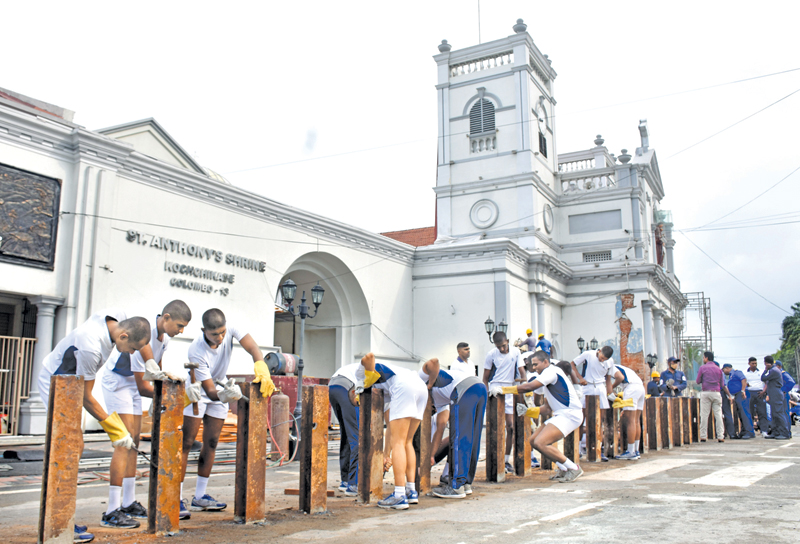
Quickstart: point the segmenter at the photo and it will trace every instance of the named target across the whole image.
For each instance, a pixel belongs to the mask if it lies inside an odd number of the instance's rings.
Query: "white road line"
[[[717,454],[697,453],[685,453],[681,455],[694,456],[715,457],[723,457],[726,455],[722,454]]]
[[[730,467],[713,472],[705,476],[689,481],[688,484],[718,486],[747,487],[763,478],[793,465],[793,463],[780,463],[758,462],[756,463],[740,463]]]
[[[635,465],[609,470],[593,474],[583,477],[584,480],[625,481],[631,481],[689,464],[699,462],[699,459],[687,458],[669,457],[646,462],[639,461]]]
[[[503,533],[508,534],[512,534],[520,531],[522,529],[516,528],[511,528],[511,529],[503,531]]]
[[[781,446],[778,447],[783,448],[784,448],[792,446],[794,444],[791,442],[786,444],[785,444]]]
[[[556,521],[585,511],[593,509],[615,501],[616,499],[607,500],[591,503],[555,514],[541,518],[540,517],[540,522]]]
[[[527,492],[558,493],[583,494],[587,493],[589,491],[578,489],[568,489],[563,486],[559,485],[558,487],[555,486],[547,488],[527,488],[518,491],[521,492]]]
[[[657,494],[651,494],[647,497],[654,500],[688,502],[716,502],[721,501],[721,498],[709,497],[687,496],[679,495]]]
[[[769,455],[765,455],[761,458],[778,459],[790,459],[798,461],[800,461],[800,456],[783,456]]]
[[[525,523],[524,523],[519,526],[521,528],[530,526],[539,525],[539,521],[535,521],[537,520]]]

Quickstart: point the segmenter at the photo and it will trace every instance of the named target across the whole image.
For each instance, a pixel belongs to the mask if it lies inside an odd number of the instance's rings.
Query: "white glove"
[[[185,387],[185,393],[188,399],[193,403],[199,402],[201,398],[202,388],[200,383],[193,383],[195,384],[190,384]]]
[[[612,402],[616,401],[617,397],[614,393],[609,393],[607,397],[610,402]]]
[[[526,414],[528,407],[527,405],[521,403],[517,403],[516,408],[517,416],[520,417]]]
[[[497,385],[493,386],[490,386],[489,391],[489,396],[499,396],[503,395],[502,388],[501,386]]]
[[[150,359],[145,362],[145,371],[143,379],[149,381],[163,381],[167,376],[165,372],[163,372],[154,359]]]
[[[155,403],[153,402],[151,402],[148,411],[149,417],[150,415],[151,420],[154,419],[154,407]]]
[[[130,434],[129,434],[119,440],[112,442],[112,446],[116,448],[121,447],[130,450],[134,446],[134,442]]]
[[[218,394],[220,401],[224,403],[238,400],[243,397],[240,387],[236,383],[236,378],[231,378],[219,383],[224,387]]]
[[[359,395],[363,393],[364,391],[363,382],[361,386],[358,385],[354,387],[354,393],[357,395]]]

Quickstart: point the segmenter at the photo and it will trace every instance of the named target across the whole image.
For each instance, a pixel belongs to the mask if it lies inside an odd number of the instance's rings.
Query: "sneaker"
[[[228,505],[225,503],[219,502],[208,494],[205,494],[202,498],[198,499],[193,496],[189,509],[193,511],[219,511],[225,509]]]
[[[558,468],[557,468],[555,473],[548,479],[551,480],[559,480],[565,476],[567,471],[564,471]]]
[[[600,458],[602,462],[607,462],[610,460],[606,456],[601,454]]]
[[[90,542],[94,540],[94,534],[86,532],[87,530],[87,526],[80,526],[74,525],[74,532],[73,543],[86,543]]]
[[[457,499],[466,498],[466,493],[463,485],[455,490],[452,486],[440,486],[433,490],[433,495],[440,498],[449,499]]]
[[[566,471],[565,475],[560,479],[556,481],[563,483],[569,483],[574,481],[584,474],[583,470],[579,466],[577,469],[573,469]]]
[[[377,502],[378,507],[386,509],[392,509],[403,510],[409,508],[408,502],[405,497],[399,497],[392,493],[385,498]]]
[[[133,501],[130,505],[120,508],[120,511],[130,517],[136,519],[147,519],[147,510],[137,501]]]
[[[505,465],[505,472],[508,473],[516,473],[512,464],[508,462],[506,462]]]
[[[775,436],[771,434],[764,433],[763,436],[766,439],[775,439]]]
[[[439,481],[440,485],[445,485],[450,483],[450,478],[449,474],[445,473],[442,473],[442,474]]]
[[[346,491],[348,488],[348,483],[343,481],[340,484],[339,488],[338,486],[338,491],[342,492],[346,492]]]
[[[748,434],[744,434],[740,436],[740,439],[745,440],[747,440],[755,438],[755,436],[753,435]]]
[[[101,525],[108,527],[119,529],[134,529],[139,527],[140,523],[137,521],[132,519],[125,514],[119,508],[109,513],[104,513],[101,518]]]
[[[532,457],[531,462],[531,468],[535,469],[536,468],[540,468],[540,462],[534,457]]]
[[[466,495],[470,495],[474,492],[473,491],[471,484],[465,483],[463,487]]]
[[[638,460],[639,456],[635,453],[627,451],[626,452],[620,455],[616,456],[616,459],[625,460]]]
[[[181,499],[180,503],[179,520],[187,520],[191,518],[191,514],[188,509],[188,503],[186,499]]]
[[[419,497],[418,492],[414,489],[411,490],[407,489],[406,492],[406,499],[409,505],[410,504],[418,504],[419,502]]]
[[[347,489],[344,492],[344,496],[349,497],[354,497],[358,496],[358,491],[356,486],[352,485],[348,485]]]
[[[775,439],[778,440],[789,440],[792,438],[789,436],[776,436]]]
[[[763,432],[761,433],[763,438],[767,438],[769,435],[769,433],[761,431]]]

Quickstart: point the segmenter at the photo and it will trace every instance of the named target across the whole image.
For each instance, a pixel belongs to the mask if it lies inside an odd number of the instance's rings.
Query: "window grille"
[[[611,250],[607,251],[587,253],[583,253],[583,263],[593,263],[598,262],[611,261]]]
[[[485,98],[481,98],[474,104],[470,110],[470,134],[478,134],[495,130],[495,108],[492,102]]]
[[[543,133],[539,132],[539,150],[542,155],[546,158],[547,158],[547,141],[545,136]]]

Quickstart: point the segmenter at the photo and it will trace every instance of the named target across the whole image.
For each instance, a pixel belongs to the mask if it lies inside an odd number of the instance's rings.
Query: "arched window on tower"
[[[470,134],[478,134],[493,131],[495,130],[495,108],[493,103],[489,100],[485,98],[481,98],[470,108]]]

